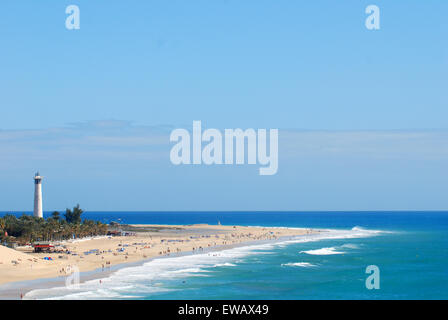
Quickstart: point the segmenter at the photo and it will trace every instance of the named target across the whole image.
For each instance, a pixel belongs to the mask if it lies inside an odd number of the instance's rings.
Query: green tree
[[[56,221],[60,221],[60,213],[58,211],[54,211],[51,215],[51,219],[52,219]]]
[[[68,223],[79,224],[82,222],[81,216],[83,212],[78,203],[78,205],[77,206],[73,208],[73,210],[68,209],[68,208],[66,209],[65,218]]]
[[[11,236],[16,238],[15,240],[21,243],[27,243],[40,240],[47,241],[69,239],[74,235],[77,237],[81,237],[107,234],[108,226],[100,222],[86,219],[83,222],[81,218],[83,211],[78,205],[71,210],[67,209],[65,216],[65,220],[60,218],[60,213],[56,211],[47,219],[39,218],[24,214],[19,218],[13,215],[9,214],[0,219],[0,239],[6,239],[8,242],[8,238],[3,236],[5,231]]]
[[[6,223],[4,219],[2,218],[0,218],[0,240],[2,240],[5,236],[5,231]]]

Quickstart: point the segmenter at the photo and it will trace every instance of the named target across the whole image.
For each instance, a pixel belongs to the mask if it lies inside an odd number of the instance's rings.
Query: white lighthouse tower
[[[42,201],[42,187],[41,183],[43,177],[39,175],[38,171],[35,175],[34,180],[35,184],[34,203],[34,214],[33,212],[34,217],[38,217],[43,218]]]

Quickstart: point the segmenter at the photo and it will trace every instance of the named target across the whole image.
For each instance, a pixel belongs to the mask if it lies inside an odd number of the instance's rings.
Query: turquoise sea
[[[315,228],[326,229],[321,234],[280,241],[264,243],[205,253],[156,259],[137,266],[127,267],[112,273],[99,284],[98,280],[86,281],[78,289],[56,288],[35,290],[27,294],[26,298],[91,299],[448,299],[448,212],[208,212],[195,213],[191,212],[86,212],[85,218],[101,220],[105,222],[121,219],[124,223],[157,224],[189,224],[200,223],[236,225]],[[367,290],[365,283],[367,278],[366,267],[370,265],[376,265],[380,271],[380,289]]]

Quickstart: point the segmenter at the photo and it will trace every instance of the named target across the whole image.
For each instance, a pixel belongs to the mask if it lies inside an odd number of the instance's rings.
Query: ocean
[[[301,299],[448,299],[448,212],[208,212],[85,212],[84,218],[99,220],[104,222],[119,221],[130,224],[196,224],[200,223],[234,225],[311,228],[328,229],[328,232],[273,242],[255,244],[222,250],[179,256],[159,258],[137,265],[120,269],[111,273],[99,284],[98,280],[85,281],[76,289],[61,288],[39,289],[29,292],[25,298],[52,299]],[[367,277],[366,268],[371,265],[378,266],[380,289],[367,289],[366,284]]]

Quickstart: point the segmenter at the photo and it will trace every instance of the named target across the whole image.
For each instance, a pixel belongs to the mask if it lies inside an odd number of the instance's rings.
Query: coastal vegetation
[[[67,208],[63,218],[58,210],[54,212],[46,219],[40,218],[24,214],[18,218],[14,215],[7,213],[4,217],[0,217],[0,239],[2,243],[6,241],[8,243],[15,242],[19,244],[24,244],[31,243],[35,241],[47,241],[64,240],[89,236],[106,235],[108,230],[108,225],[100,222],[86,219],[82,219],[83,210],[78,205],[72,209]]]

